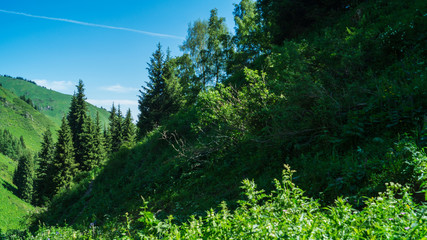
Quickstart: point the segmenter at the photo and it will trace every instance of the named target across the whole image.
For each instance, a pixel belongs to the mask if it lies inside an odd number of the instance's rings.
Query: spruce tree
[[[107,136],[105,136],[108,147],[110,153],[113,152],[113,142],[112,135],[117,131],[116,128],[117,128],[116,123],[117,114],[116,109],[114,104],[114,102],[110,111],[109,122],[109,127],[106,132],[104,129],[104,134]]]
[[[95,155],[95,164],[98,165],[104,160],[106,156],[106,152],[104,136],[102,132],[101,131],[101,125],[100,121],[99,112],[97,112],[96,117],[94,128],[93,131],[94,129],[93,135],[94,133],[94,143],[95,147],[93,151],[94,151]]]
[[[31,202],[33,193],[33,180],[34,168],[33,157],[30,151],[26,149],[21,156],[18,161],[18,165],[13,177],[13,183],[17,186],[18,190],[17,192],[17,196],[27,202]]]
[[[58,132],[58,140],[55,146],[55,155],[53,163],[53,170],[54,174],[52,180],[55,190],[55,194],[62,186],[68,187],[76,173],[76,169],[79,165],[75,162],[74,155],[74,150],[72,137],[70,128],[67,121],[64,116],[62,120],[62,124],[60,129]]]
[[[131,114],[131,110],[129,108],[126,114],[126,116],[123,122],[123,142],[125,142],[129,145],[133,145],[133,144],[135,140],[135,126],[132,121],[133,121]]]
[[[80,152],[82,161],[79,162],[79,169],[83,171],[89,171],[96,165],[98,160],[95,151],[96,147],[94,139],[95,137],[95,127],[93,123],[88,119],[86,119],[83,123],[83,132],[79,134],[79,139],[81,147],[81,150],[75,152]]]
[[[170,56],[170,50],[168,49],[164,65],[163,76],[165,83],[165,88],[162,101],[163,100],[161,112],[162,112],[162,119],[178,111],[182,107],[184,106],[185,102],[185,98],[183,89],[180,80],[177,76],[177,71],[176,62]]]
[[[113,105],[110,113],[109,122],[110,120],[109,136],[111,152],[115,152],[119,150],[123,140],[122,137],[122,119],[123,117],[121,113],[120,106],[118,106],[117,113],[114,104]]]
[[[103,145],[106,153],[111,153],[111,135],[109,130],[104,124],[103,133]]]
[[[161,113],[162,98],[165,91],[165,82],[163,77],[164,65],[164,56],[160,42],[157,47],[157,50],[153,53],[147,68],[148,72],[149,80],[146,87],[142,85],[143,91],[140,90],[141,95],[138,101],[139,105],[138,107],[140,112],[138,116],[137,128],[138,130],[138,138],[142,138],[146,133],[150,131],[158,125],[159,125],[162,112]]]
[[[84,131],[80,136],[80,140],[82,143],[82,156],[84,160],[81,164],[83,165],[78,168],[84,171],[89,171],[99,164],[103,160],[105,156],[104,143],[103,138],[101,134],[100,125],[99,114],[97,111],[96,122],[94,123],[89,120],[84,122]]]
[[[77,86],[77,92],[73,95],[71,103],[69,112],[67,118],[71,131],[74,149],[76,150],[75,155],[75,160],[79,165],[79,169],[85,167],[84,160],[85,162],[84,155],[87,150],[83,148],[89,143],[84,142],[87,140],[88,129],[87,125],[89,124],[90,119],[87,113],[87,106],[85,101],[86,99],[84,92],[84,85],[82,80],[79,80],[79,84]]]
[[[54,174],[52,165],[53,163],[55,152],[54,142],[53,141],[51,131],[47,130],[43,135],[42,149],[41,150],[38,157],[38,167],[36,171],[34,186],[34,196],[33,200],[34,204],[39,205],[39,206],[43,205],[52,197],[55,190],[54,186],[52,182],[52,178]]]

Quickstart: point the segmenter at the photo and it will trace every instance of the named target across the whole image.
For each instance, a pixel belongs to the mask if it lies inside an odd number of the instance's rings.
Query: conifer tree
[[[71,132],[71,130],[65,117],[62,120],[62,124],[60,129],[58,132],[58,140],[55,147],[55,155],[53,163],[53,169],[54,175],[52,179],[53,185],[54,183],[55,193],[63,186],[68,187],[76,173],[76,169],[79,165],[75,162],[74,155],[74,150]]]
[[[131,145],[134,143],[135,139],[135,126],[132,121],[133,121],[131,114],[131,110],[129,108],[126,114],[126,115],[126,116],[123,122],[123,142],[125,142]]]
[[[94,137],[94,141],[95,149],[93,150],[95,154],[95,162],[93,162],[97,165],[99,164],[105,159],[106,155],[105,143],[104,136],[101,131],[101,125],[100,121],[99,112],[97,112],[95,121],[94,130],[94,134],[93,132]]]
[[[163,76],[165,83],[165,88],[164,92],[162,108],[163,118],[178,111],[182,107],[183,107],[185,103],[185,99],[182,86],[176,72],[177,72],[175,62],[170,56],[170,50],[168,49],[164,65]]]
[[[122,137],[122,119],[123,117],[121,113],[120,106],[119,104],[117,111],[117,113],[115,107],[113,103],[113,105],[110,114],[109,120],[110,120],[109,136],[110,140],[110,144],[111,152],[115,152],[119,150],[123,140]]]
[[[14,174],[13,179],[14,184],[16,185],[18,189],[17,194],[20,198],[27,202],[31,202],[33,193],[33,180],[34,168],[33,157],[30,151],[26,149],[23,153],[19,159],[17,168]]]
[[[76,151],[74,156],[76,163],[80,164],[80,168],[84,166],[83,162],[84,162],[83,156],[84,152],[84,148],[85,142],[82,142],[81,136],[85,130],[84,124],[88,125],[89,118],[87,114],[86,97],[84,93],[84,88],[83,81],[79,79],[79,83],[77,86],[77,93],[74,93],[73,97],[71,100],[70,111],[67,117],[68,123],[70,127],[73,140],[73,146]]]
[[[104,124],[103,133],[103,145],[106,153],[111,153],[111,135],[109,130]]]
[[[104,129],[104,133],[106,136],[106,141],[108,145],[108,148],[110,153],[113,152],[113,148],[112,144],[113,142],[112,137],[113,133],[117,131],[116,128],[117,128],[116,123],[117,114],[115,104],[114,106],[114,102],[110,111],[109,122],[109,127],[106,132]]]
[[[75,152],[80,152],[82,161],[79,162],[79,169],[83,171],[90,171],[96,164],[98,160],[95,152],[96,148],[95,141],[94,142],[95,134],[95,128],[93,123],[88,119],[86,119],[83,123],[83,131],[79,136],[79,140],[81,143],[81,150]]]
[[[174,63],[170,57],[170,52],[168,49],[166,59],[161,49],[161,45],[159,44],[157,49],[153,54],[148,65],[148,71],[150,80],[147,84],[147,87],[143,87],[144,92],[140,90],[141,95],[139,101],[139,107],[140,113],[138,116],[137,128],[138,134],[138,138],[140,138],[160,124],[160,122],[171,114],[179,110],[180,107],[183,106],[184,102],[183,92],[179,80],[176,75],[176,71]]]
[[[80,139],[84,145],[83,146],[83,156],[82,154],[84,160],[80,169],[84,171],[89,171],[99,164],[103,160],[104,156],[104,149],[102,137],[99,124],[99,113],[97,112],[96,122],[94,123],[91,121],[85,121],[84,126],[84,132],[81,134]]]
[[[38,157],[38,167],[36,173],[34,184],[34,195],[33,202],[37,205],[41,205],[45,204],[48,199],[52,197],[55,190],[54,186],[52,182],[52,178],[54,174],[53,169],[53,163],[55,151],[54,143],[52,137],[51,131],[47,130],[43,135],[42,149],[41,150]]]
[[[164,64],[164,56],[161,45],[159,43],[155,52],[153,53],[147,68],[148,72],[149,80],[146,87],[143,86],[143,91],[140,90],[141,95],[138,101],[139,105],[139,112],[137,125],[138,133],[138,138],[140,138],[157,126],[160,122],[161,110],[161,99],[165,90],[165,84],[163,76]]]

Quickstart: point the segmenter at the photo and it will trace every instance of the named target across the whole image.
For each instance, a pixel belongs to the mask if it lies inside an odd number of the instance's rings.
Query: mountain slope
[[[167,124],[154,130],[133,149],[123,149],[112,158],[93,182],[88,180],[57,197],[45,216],[46,221],[55,224],[59,222],[75,223],[83,226],[94,219],[101,223],[106,217],[120,217],[126,212],[137,213],[142,204],[141,197],[150,198],[151,208],[160,218],[172,213],[179,221],[192,214],[203,215],[206,210],[216,206],[223,200],[234,205],[239,198],[239,184],[244,178],[254,179],[263,189],[272,190],[271,180],[280,176],[281,168],[285,162],[297,170],[295,180],[311,196],[318,198],[325,204],[333,202],[337,196],[347,196],[358,207],[362,207],[364,196],[374,196],[385,189],[385,183],[392,182],[410,183],[416,175],[411,170],[414,161],[403,152],[402,144],[398,144],[403,134],[424,131],[427,105],[426,98],[425,38],[422,30],[425,23],[425,1],[417,1],[418,6],[391,0],[380,5],[370,2],[354,7],[328,26],[277,46],[266,62],[274,67],[268,68],[265,79],[252,70],[242,82],[255,82],[236,94],[237,90],[219,85],[216,89],[199,95],[199,105],[174,115]],[[388,47],[413,51],[405,55],[390,51]],[[363,9],[365,15],[357,22],[353,22],[354,14]],[[395,39],[396,32],[387,32],[390,25],[400,31],[401,36]],[[410,38],[404,39],[406,32],[411,33]],[[385,43],[389,44],[386,49],[379,48]]]
[[[33,210],[32,206],[18,198],[14,193],[16,190],[16,186],[13,185],[12,180],[13,176],[13,172],[18,163],[0,153],[0,233],[5,231],[13,229],[21,229],[25,227],[20,224],[23,218],[29,211]]]
[[[59,127],[61,122],[62,117],[68,113],[69,107],[71,100],[71,95],[64,94],[39,86],[32,82],[21,79],[18,79],[5,76],[0,76],[0,84],[2,84],[4,88],[8,89],[13,92],[18,96],[24,96],[31,99],[41,112],[50,118]],[[95,119],[97,110],[99,112],[100,118],[101,123],[108,123],[109,112],[104,109],[99,108],[88,103],[88,108],[92,119]]]
[[[0,129],[6,129],[10,132],[18,139],[22,135],[28,148],[36,152],[40,147],[40,143],[42,139],[42,134],[48,129],[55,129],[59,126],[56,124],[42,113],[36,110],[24,101],[10,91],[0,86]]]

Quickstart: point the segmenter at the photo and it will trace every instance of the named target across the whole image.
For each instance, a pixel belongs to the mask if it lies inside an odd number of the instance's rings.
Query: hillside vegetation
[[[16,95],[20,97],[23,96],[30,99],[37,109],[42,113],[48,117],[56,124],[55,130],[59,128],[61,121],[62,117],[68,114],[68,112],[72,96],[54,91],[43,87],[39,86],[33,82],[27,80],[14,78],[6,76],[0,76],[0,83],[5,88],[11,91]],[[88,104],[89,111],[92,118],[96,118],[96,112],[99,112],[100,116],[100,121],[103,123],[108,123],[108,119],[109,113],[104,109],[98,108],[90,104]]]
[[[40,147],[42,133],[48,129],[53,129],[57,128],[56,124],[42,113],[38,111],[4,87],[0,86],[0,129],[6,129],[13,134],[16,138],[23,137],[28,148],[34,151],[38,151]]]
[[[33,215],[34,221],[30,231],[20,234],[35,239],[79,238],[84,239],[319,239],[384,239],[388,238],[423,239],[427,236],[426,198],[427,182],[427,78],[426,51],[427,1],[324,1],[242,0],[235,7],[236,34],[230,34],[214,8],[208,21],[198,20],[189,25],[188,35],[182,46],[183,55],[176,58],[164,53],[159,43],[148,64],[149,80],[139,98],[138,140],[121,141],[117,136],[117,114],[110,114],[110,127],[105,135],[110,151],[107,161],[94,165],[83,157],[79,173],[66,175],[65,187],[57,190],[45,212]],[[86,133],[70,130],[64,118],[61,129],[65,140],[73,134],[82,140]],[[74,170],[71,153],[66,160],[66,170]],[[77,93],[84,97],[82,83]],[[72,145],[71,140],[60,146]],[[18,238],[18,234],[9,237]]]
[[[13,173],[16,167],[17,162],[7,157],[0,153],[0,237],[2,232],[4,233],[9,230],[25,229],[25,218],[34,208],[29,204],[20,199],[14,194],[17,190],[12,180],[13,178]]]

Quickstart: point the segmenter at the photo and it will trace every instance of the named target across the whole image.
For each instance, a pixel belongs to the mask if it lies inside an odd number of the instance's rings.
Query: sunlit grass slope
[[[18,139],[22,135],[28,148],[33,151],[37,151],[40,147],[41,138],[43,133],[48,129],[55,129],[59,127],[57,125],[42,113],[36,110],[24,101],[10,91],[0,86],[0,129],[6,129],[10,132]]]
[[[0,232],[5,232],[9,230],[23,229],[26,226],[21,226],[21,222],[28,213],[29,211],[34,210],[32,206],[18,198],[14,193],[16,190],[16,186],[13,185],[12,180],[13,176],[13,172],[17,165],[17,162],[7,157],[0,153]]]
[[[4,88],[8,89],[13,92],[18,96],[22,96],[24,95],[32,100],[37,107],[39,107],[40,111],[51,119],[52,121],[56,123],[59,129],[62,117],[68,113],[71,100],[71,95],[64,94],[39,86],[34,83],[20,79],[17,79],[9,77],[0,76],[0,84],[2,84]],[[92,105],[88,103],[88,107],[92,118],[95,119],[96,113],[98,110],[100,117],[101,124],[108,122],[109,113],[104,109],[99,108]]]

